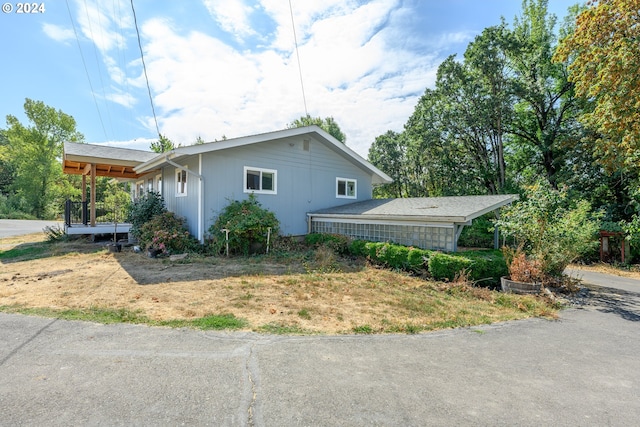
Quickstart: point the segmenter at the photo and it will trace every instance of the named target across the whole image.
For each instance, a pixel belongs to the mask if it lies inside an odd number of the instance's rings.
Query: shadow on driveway
[[[633,321],[640,321],[640,292],[636,292],[591,284],[585,284],[588,290],[587,294],[582,305],[590,306],[601,312],[615,314],[626,320]]]

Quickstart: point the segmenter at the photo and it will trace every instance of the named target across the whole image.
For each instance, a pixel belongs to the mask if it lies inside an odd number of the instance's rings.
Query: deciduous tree
[[[335,138],[341,142],[346,144],[346,137],[333,117],[327,117],[323,119],[319,117],[312,117],[309,115],[305,115],[307,116],[302,116],[298,119],[295,120],[286,127],[289,128],[293,128],[309,126],[313,125],[317,125]]]
[[[15,167],[16,175],[12,187],[17,197],[25,200],[30,213],[39,218],[44,218],[49,214],[48,209],[55,196],[53,189],[55,183],[62,180],[62,170],[59,163],[62,153],[63,141],[80,142],[84,139],[82,134],[76,130],[76,123],[73,117],[46,105],[41,101],[35,101],[27,98],[24,104],[25,115],[29,121],[29,125],[24,125],[14,116],[10,115],[6,116],[7,126],[5,134],[8,140],[7,151],[10,161]]]
[[[582,117],[585,123],[601,135],[596,144],[598,158],[610,169],[638,167],[640,144],[640,0],[599,0],[588,2],[588,7],[578,15],[574,32],[562,40],[555,59],[559,61],[569,61],[570,80],[575,83],[577,94],[595,101],[593,110],[588,112]]]

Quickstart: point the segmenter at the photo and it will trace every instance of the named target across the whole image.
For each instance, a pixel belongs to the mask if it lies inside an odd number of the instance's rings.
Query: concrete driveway
[[[42,232],[45,227],[59,225],[57,226],[63,227],[63,222],[59,221],[24,220],[14,220],[0,219],[0,238],[4,238],[9,237]]]

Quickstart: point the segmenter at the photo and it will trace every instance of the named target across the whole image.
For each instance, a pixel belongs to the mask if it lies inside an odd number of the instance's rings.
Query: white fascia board
[[[141,164],[134,168],[135,173],[143,173],[152,170],[160,168],[166,163],[168,163],[168,160],[172,160],[175,156],[174,151],[164,153],[159,153],[157,157],[147,162]]]
[[[391,221],[399,223],[412,223],[416,224],[435,223],[441,223],[453,225],[455,223],[467,223],[463,217],[437,217],[433,216],[427,217],[405,216],[401,215],[359,215],[337,214],[308,214],[308,216],[325,221],[335,221],[346,220],[364,223],[364,222],[368,223],[374,221]]]
[[[496,210],[502,207],[512,203],[518,200],[519,196],[515,194],[509,196],[511,197],[506,197],[501,201],[483,209],[476,212],[466,217],[466,221],[460,221],[463,222],[468,222],[481,216],[485,214]]]
[[[449,222],[435,222],[413,221],[403,221],[395,219],[373,219],[367,218],[366,220],[353,218],[339,217],[322,217],[308,214],[312,221],[332,223],[368,224],[379,225],[388,225],[405,226],[409,225],[414,226],[454,229],[454,224]]]

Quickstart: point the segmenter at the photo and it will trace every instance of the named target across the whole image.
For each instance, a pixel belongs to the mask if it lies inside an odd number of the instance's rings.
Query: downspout
[[[204,227],[202,210],[203,204],[203,200],[204,178],[201,174],[197,173],[174,162],[167,157],[169,156],[165,156],[165,161],[170,165],[180,170],[183,170],[199,179],[198,209],[198,238],[201,243],[204,243],[204,238],[203,227]],[[202,169],[202,159],[200,154],[199,157],[199,171],[203,170]]]

